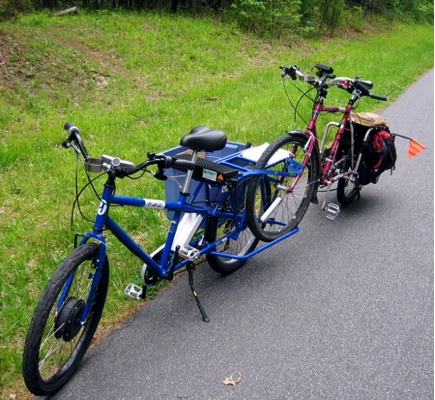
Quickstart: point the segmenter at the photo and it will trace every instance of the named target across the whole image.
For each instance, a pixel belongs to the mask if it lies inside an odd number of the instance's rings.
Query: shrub
[[[11,19],[21,13],[26,13],[33,10],[32,0],[0,0],[0,21],[5,20]]]

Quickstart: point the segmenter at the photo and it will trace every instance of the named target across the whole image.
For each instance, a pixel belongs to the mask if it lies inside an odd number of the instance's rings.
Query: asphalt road
[[[366,186],[359,201],[344,209],[335,221],[327,220],[319,206],[312,205],[301,224],[301,231],[296,235],[250,260],[244,268],[229,276],[222,277],[203,264],[196,273],[196,287],[212,322],[203,323],[189,290],[186,277],[182,276],[117,330],[88,353],[74,377],[53,399],[67,399],[171,399],[205,400],[234,399],[335,399],[432,399],[434,395],[433,344],[434,187],[433,183],[434,92],[433,71],[430,71],[384,112],[392,131],[411,136],[427,146],[427,151],[407,160],[407,140],[397,139],[398,161],[393,175],[384,174],[377,185]],[[241,380],[233,386],[222,384],[230,375]]]

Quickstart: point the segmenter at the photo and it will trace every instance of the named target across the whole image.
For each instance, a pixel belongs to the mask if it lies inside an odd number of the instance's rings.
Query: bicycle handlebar
[[[91,158],[87,150],[81,137],[79,128],[70,122],[64,124],[64,129],[68,131],[68,138],[61,144],[65,148],[73,148],[75,152],[84,158],[86,169],[91,172],[111,171],[119,177],[124,177],[146,169],[148,166],[157,165],[159,171],[153,175],[159,179],[165,180],[164,169],[172,167],[177,169],[186,170],[193,170],[195,167],[195,163],[189,160],[184,159],[180,159],[162,154],[148,153],[148,160],[145,161],[138,165],[126,160],[108,155],[102,155],[99,159]]]
[[[78,128],[72,123],[68,122],[64,124],[64,129],[68,131],[69,136],[67,140],[62,143],[62,147],[68,148],[72,146],[74,150],[78,153],[80,152],[83,156],[85,160],[90,158],[89,154],[80,136],[80,132]],[[78,151],[77,148],[71,143],[75,143],[78,147]]]
[[[289,75],[292,80],[298,79],[308,83],[319,89],[326,89],[335,85],[349,92],[350,93],[359,97],[366,96],[376,100],[385,101],[389,101],[387,96],[369,93],[373,86],[372,82],[368,80],[364,80],[357,77],[353,78],[347,77],[337,77],[332,74],[334,70],[330,67],[322,64],[316,64],[315,67],[318,71],[316,72],[317,78],[312,75],[304,74],[297,65],[289,66],[279,66],[282,71],[282,79]]]
[[[388,101],[390,99],[386,96],[374,94],[370,94],[369,97],[376,100],[384,101]]]

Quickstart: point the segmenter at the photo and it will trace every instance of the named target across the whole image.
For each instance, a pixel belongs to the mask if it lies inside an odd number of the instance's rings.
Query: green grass
[[[21,381],[21,356],[25,334],[38,298],[57,265],[71,249],[73,233],[70,228],[70,209],[74,196],[74,154],[56,146],[64,137],[63,124],[69,120],[81,127],[88,150],[92,155],[111,154],[139,163],[145,159],[148,151],[159,151],[178,145],[180,138],[197,124],[223,129],[231,140],[258,144],[272,140],[289,128],[294,128],[293,117],[281,85],[279,65],[296,63],[306,72],[317,62],[330,63],[338,75],[357,76],[375,81],[374,92],[389,96],[393,100],[433,64],[433,27],[397,25],[383,32],[351,34],[321,41],[268,42],[244,35],[234,27],[209,18],[202,19],[152,13],[122,13],[100,12],[59,18],[37,14],[0,26],[0,131],[0,292],[1,298],[0,321],[0,382],[3,398],[25,398],[27,394]],[[139,282],[140,263],[115,242],[111,241],[109,253],[111,264],[111,282],[102,322],[103,333],[139,306],[122,295],[123,288],[129,281]],[[165,240],[160,226],[166,221],[163,212],[124,209],[115,211],[122,223],[129,228],[145,249],[152,251]],[[163,184],[147,176],[137,181],[121,181],[117,191],[146,197],[163,196]],[[365,99],[359,110],[372,110],[385,105]],[[88,216],[93,216],[95,201],[88,194],[89,204],[82,203]],[[343,91],[331,92],[330,102],[343,101]],[[89,228],[89,224],[77,221],[73,229],[81,231]]]

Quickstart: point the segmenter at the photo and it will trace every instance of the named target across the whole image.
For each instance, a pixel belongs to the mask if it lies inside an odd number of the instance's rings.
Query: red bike
[[[359,197],[363,186],[372,183],[377,183],[381,174],[387,170],[391,171],[395,168],[396,154],[394,142],[396,134],[391,133],[385,119],[373,113],[359,113],[355,112],[358,101],[365,96],[376,100],[387,101],[387,97],[371,93],[374,84],[370,81],[358,78],[336,77],[332,67],[321,64],[315,64],[316,76],[304,74],[297,66],[281,66],[283,82],[289,78],[293,81],[299,80],[309,85],[309,89],[302,94],[294,109],[298,113],[297,106],[302,98],[310,98],[313,102],[312,112],[305,130],[293,130],[273,141],[259,159],[256,168],[260,170],[266,166],[274,165],[273,158],[277,152],[287,152],[288,156],[275,164],[276,176],[270,174],[254,175],[250,180],[246,197],[248,226],[258,239],[265,241],[272,241],[295,228],[303,217],[310,203],[318,204],[317,193],[319,187],[324,187],[328,193],[332,185],[336,184],[337,199],[340,204],[322,202],[327,218],[334,219],[338,214],[341,206],[346,206]],[[350,96],[345,106],[330,106],[325,104],[329,89],[334,86],[348,92]],[[341,122],[329,122],[325,128],[323,137],[319,138],[316,124],[321,113],[342,113]],[[334,132],[332,143],[327,141],[330,131]],[[315,92],[314,99],[309,96],[310,90]]]

